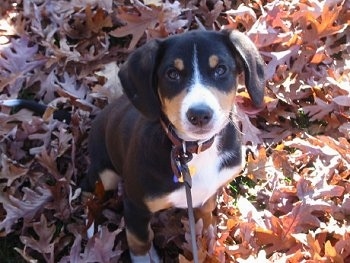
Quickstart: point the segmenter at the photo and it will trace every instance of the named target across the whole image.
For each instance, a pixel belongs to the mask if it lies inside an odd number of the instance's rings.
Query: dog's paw
[[[143,255],[134,255],[130,250],[130,254],[131,262],[136,263],[160,263],[162,262],[159,257],[157,252],[152,244],[151,248],[148,252],[147,254]]]

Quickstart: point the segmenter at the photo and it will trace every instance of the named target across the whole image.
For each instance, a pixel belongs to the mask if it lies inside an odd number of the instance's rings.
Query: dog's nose
[[[186,114],[186,115],[190,123],[195,126],[203,126],[209,123],[213,116],[213,110],[209,107],[207,105],[202,104],[189,108]]]

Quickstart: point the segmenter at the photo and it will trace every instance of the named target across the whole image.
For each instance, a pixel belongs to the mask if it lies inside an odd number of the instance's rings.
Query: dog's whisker
[[[227,113],[227,118],[229,121],[229,123],[231,123],[235,129],[239,134],[244,135],[239,126],[239,118],[237,117],[237,113],[233,110],[231,111],[229,111],[228,115]]]

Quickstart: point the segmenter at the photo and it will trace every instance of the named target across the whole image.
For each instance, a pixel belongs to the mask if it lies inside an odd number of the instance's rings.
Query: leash
[[[183,147],[182,152],[175,161],[177,165],[179,172],[182,177],[185,184],[186,195],[188,211],[189,224],[190,228],[191,243],[194,263],[199,263],[198,256],[198,251],[196,239],[195,224],[194,212],[192,200],[192,195],[191,191],[192,185],[192,178],[187,164],[192,158],[192,154],[188,152],[187,151],[185,142],[183,142]]]

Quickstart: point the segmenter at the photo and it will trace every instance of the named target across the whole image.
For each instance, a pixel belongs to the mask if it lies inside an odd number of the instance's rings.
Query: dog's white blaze
[[[208,87],[203,84],[201,75],[198,64],[198,58],[196,46],[194,46],[194,55],[192,61],[193,67],[193,71],[192,84],[190,88],[183,101],[182,105],[180,109],[180,118],[184,128],[185,134],[179,134],[185,140],[205,140],[209,139],[219,132],[226,124],[226,116],[220,106],[217,96],[215,96]],[[202,104],[206,105],[212,109],[214,113],[211,121],[206,129],[209,130],[205,133],[200,134],[196,133],[197,127],[194,127],[189,121],[186,115],[187,111],[192,107],[197,105]]]
[[[194,49],[192,61],[192,65],[194,70],[192,81],[193,84],[200,83],[200,79],[201,77],[198,64],[198,58],[197,49],[196,45],[194,45]]]
[[[193,207],[201,207],[210,197],[216,194],[217,190],[238,175],[242,168],[242,164],[232,167],[224,168],[220,170],[221,159],[217,147],[219,138],[216,138],[213,145],[207,150],[197,155],[194,153],[193,159],[188,163],[189,167],[193,167],[194,173],[192,176],[192,190]],[[168,195],[168,201],[176,207],[182,208],[186,208],[187,206],[185,187],[183,187]]]

